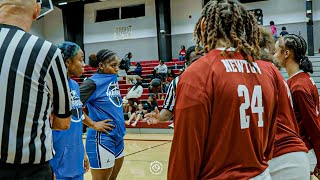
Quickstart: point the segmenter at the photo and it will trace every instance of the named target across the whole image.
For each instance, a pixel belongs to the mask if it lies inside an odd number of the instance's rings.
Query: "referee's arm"
[[[160,121],[169,121],[173,116],[173,112],[175,100],[175,88],[173,88],[177,86],[173,84],[177,81],[173,80],[170,84],[168,90],[164,103],[163,108],[160,113]]]
[[[49,74],[52,81],[53,95],[53,103],[52,124],[52,129],[55,130],[65,130],[69,129],[71,120],[71,100],[70,91],[68,83],[67,78],[66,68],[60,52],[57,52],[58,54],[52,62],[52,65],[49,71]]]

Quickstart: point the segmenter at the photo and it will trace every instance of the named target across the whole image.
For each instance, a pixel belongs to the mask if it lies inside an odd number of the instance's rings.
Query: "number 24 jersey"
[[[234,53],[231,57],[227,56],[222,56],[220,50],[212,50],[189,67],[181,76],[177,89],[177,95],[174,113],[174,119],[175,123],[174,136],[171,149],[168,172],[168,179],[247,179],[252,178],[264,172],[268,166],[268,162],[272,157],[276,128],[277,102],[278,94],[277,90],[278,82],[276,74],[270,73],[270,69],[276,70],[271,63],[265,63],[259,64],[255,62],[251,64],[246,61],[240,53]]]

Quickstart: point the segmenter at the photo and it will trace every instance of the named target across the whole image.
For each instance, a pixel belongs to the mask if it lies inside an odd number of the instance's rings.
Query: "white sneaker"
[[[174,123],[171,124],[167,126],[170,128],[173,129],[174,127]]]

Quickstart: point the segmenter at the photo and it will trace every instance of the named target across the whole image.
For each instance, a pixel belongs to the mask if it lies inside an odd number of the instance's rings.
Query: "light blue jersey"
[[[94,121],[100,121],[108,119],[112,120],[111,124],[115,125],[114,130],[110,132],[110,136],[122,139],[126,132],[124,121],[124,116],[122,104],[122,100],[118,84],[117,75],[113,74],[101,74],[97,73],[92,76],[89,79],[93,81],[96,86],[95,90],[91,96],[83,103],[87,106],[89,113],[89,117]]]
[[[124,121],[124,116],[122,104],[122,100],[118,84],[117,75],[113,74],[102,74],[96,73],[87,80],[81,85],[81,93],[83,92],[81,99],[83,103],[87,106],[89,113],[89,117],[94,121],[102,121],[107,119],[111,119],[113,121],[109,123],[114,125],[114,129],[111,131],[108,130],[109,134],[98,132],[89,127],[88,131],[86,145],[87,154],[89,158],[91,168],[100,169],[110,168],[114,165],[115,159],[119,158],[123,156],[124,145],[123,138],[126,132]]]
[[[84,167],[83,160],[84,162],[84,148],[82,140],[82,123],[83,117],[82,108],[82,104],[80,100],[80,93],[79,86],[74,80],[70,79],[68,81],[71,92],[72,110],[72,117],[70,127],[68,130],[62,131],[53,131],[53,145],[55,153],[54,158],[50,162],[50,163],[55,174],[57,179],[83,179]]]

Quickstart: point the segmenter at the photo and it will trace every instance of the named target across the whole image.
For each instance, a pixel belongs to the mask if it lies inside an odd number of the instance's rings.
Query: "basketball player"
[[[292,95],[294,111],[296,116],[300,132],[300,135],[309,150],[308,155],[310,166],[310,171],[319,178],[320,158],[320,130],[319,107],[319,94],[315,83],[308,73],[313,73],[313,68],[311,62],[306,55],[307,47],[306,41],[301,36],[293,34],[288,34],[278,39],[275,46],[276,52],[274,56],[279,62],[281,66],[285,68],[288,74],[289,78],[287,81]]]
[[[270,172],[272,179],[292,180],[293,179],[306,180],[310,180],[310,174],[309,163],[307,155],[308,150],[305,145],[300,136],[298,127],[294,113],[293,108],[292,100],[290,91],[288,86],[280,72],[276,71],[275,74],[279,80],[278,84],[279,96],[278,100],[279,104],[277,119],[277,130],[276,134],[274,147],[273,158],[269,163]],[[267,61],[271,64],[274,60],[273,55],[269,52],[274,52],[274,40],[271,32],[261,28],[261,38],[260,43],[261,51],[260,55],[263,61]],[[263,62],[258,61],[258,64]],[[272,71],[269,73],[273,73]]]
[[[89,115],[90,118],[98,122],[107,119],[112,119],[109,123],[114,125],[114,129],[107,133],[99,132],[91,128],[88,129],[86,147],[87,154],[90,162],[91,172],[93,180],[116,179],[119,172],[122,166],[124,158],[124,142],[123,138],[126,132],[124,121],[124,117],[122,105],[122,100],[118,84],[117,75],[120,61],[116,53],[110,50],[106,49],[98,52],[96,56],[91,56],[89,64],[92,67],[97,67],[98,71],[84,82],[80,87],[80,96],[82,103],[88,107]]]
[[[71,76],[80,77],[83,71],[83,52],[79,46],[75,43],[66,41],[66,42],[60,44],[58,47],[63,55],[63,59],[67,68],[68,83],[71,91],[72,115],[70,127],[67,131],[53,131],[53,145],[55,154],[52,160],[49,160],[54,173],[57,180],[63,179],[82,180],[83,178],[83,174],[89,170],[89,161],[85,152],[82,140],[82,123],[84,123],[88,126],[98,131],[107,132],[106,129],[112,130],[112,125],[107,123],[112,120],[108,120],[97,122],[92,121],[88,116],[82,113],[82,104],[80,100],[80,91],[78,83],[71,79]]]
[[[259,49],[260,32],[254,15],[248,12],[237,0],[211,0],[204,8],[194,32],[197,46],[201,43],[206,55],[196,61],[182,74],[177,87],[177,95],[174,113],[175,126],[169,162],[168,175],[168,180],[181,179],[271,179],[268,168],[268,162],[272,157],[276,127],[276,119],[278,104],[277,77],[270,73],[276,70],[270,63],[257,64],[253,59],[259,56],[260,48]]]

